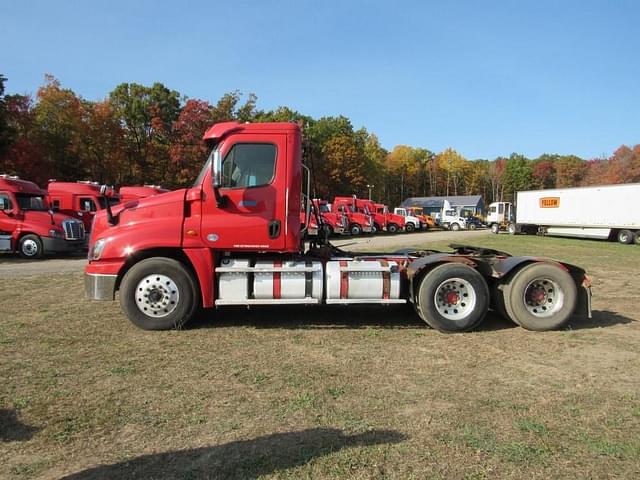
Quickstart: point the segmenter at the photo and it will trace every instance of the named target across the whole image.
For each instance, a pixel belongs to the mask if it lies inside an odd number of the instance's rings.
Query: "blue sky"
[[[406,1],[212,1],[26,1],[0,2],[0,72],[8,78],[7,93],[35,93],[47,72],[87,99],[103,99],[119,82],[153,83],[157,80],[189,97],[215,101],[226,91],[256,92],[262,110],[285,105],[315,117],[344,114],[358,128],[362,126],[377,134],[386,149],[401,143],[439,151],[451,145],[468,158],[490,158],[517,152],[533,157],[543,153],[574,153],[589,159],[609,154],[620,145],[640,143],[640,2],[634,1]]]

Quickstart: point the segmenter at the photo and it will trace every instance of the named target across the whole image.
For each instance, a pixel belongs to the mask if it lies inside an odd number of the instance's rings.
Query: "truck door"
[[[12,216],[10,216],[13,206],[11,198],[9,194],[5,192],[0,192],[0,216],[0,251],[9,251],[12,249],[11,242],[12,235],[16,226],[16,222]]]
[[[267,250],[284,250],[286,234],[286,215],[288,188],[286,184],[287,152],[286,134],[244,134],[229,137],[221,146],[223,179],[219,192],[223,199],[223,204],[218,207],[211,182],[204,186],[204,194],[201,233],[205,244],[217,249],[234,249],[258,251]]]
[[[89,231],[92,223],[93,218],[97,209],[96,203],[93,198],[89,197],[79,197],[79,207],[77,212],[77,216],[83,221],[86,231]]]

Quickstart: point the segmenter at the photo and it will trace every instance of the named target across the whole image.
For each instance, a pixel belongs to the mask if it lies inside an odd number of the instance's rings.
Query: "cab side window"
[[[267,185],[271,183],[274,177],[277,151],[275,145],[271,144],[246,144],[240,143],[234,145],[225,157],[222,166],[222,188],[240,188],[257,187]]]
[[[93,212],[97,211],[95,203],[91,198],[80,198],[80,210],[86,212]]]
[[[499,214],[503,214],[504,212],[504,204],[500,203],[498,206],[498,212]]]
[[[5,210],[10,210],[13,208],[12,205],[9,195],[5,193],[0,193],[0,205],[2,205],[4,211]]]

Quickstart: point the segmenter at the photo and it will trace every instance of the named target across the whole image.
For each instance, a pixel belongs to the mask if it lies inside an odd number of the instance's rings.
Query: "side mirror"
[[[217,188],[221,187],[222,183],[222,158],[220,150],[216,149],[213,153],[212,164],[212,171],[213,187]]]
[[[114,192],[114,188],[110,186],[106,185],[101,185],[100,188],[100,195],[103,196],[109,197],[113,196]]]

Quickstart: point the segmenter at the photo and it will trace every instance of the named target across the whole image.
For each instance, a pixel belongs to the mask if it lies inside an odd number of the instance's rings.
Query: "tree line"
[[[292,121],[302,126],[304,135],[304,160],[312,170],[315,196],[331,199],[336,195],[354,194],[365,198],[371,189],[373,199],[393,206],[412,196],[465,195],[481,194],[486,204],[498,200],[511,200],[517,190],[539,189],[588,185],[640,182],[640,145],[619,147],[609,158],[584,159],[574,155],[544,154],[533,160],[517,153],[493,159],[467,159],[451,147],[437,153],[422,147],[399,145],[388,151],[380,144],[377,136],[364,128],[356,129],[347,117],[340,115],[315,119],[285,106],[266,111],[258,109],[256,94],[244,96],[238,91],[223,94],[214,104],[204,100],[188,98],[160,83],[147,86],[134,83],[121,83],[103,101],[86,100],[48,74],[35,95],[5,95],[6,78],[0,74],[0,173],[15,174],[45,186],[51,177],[61,181],[90,180],[116,185],[158,184],[168,188],[188,186],[193,182],[207,157],[208,149],[201,139],[205,130],[213,123],[234,120],[245,122]]]

